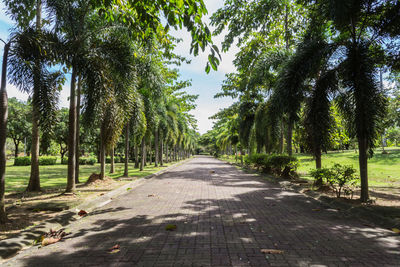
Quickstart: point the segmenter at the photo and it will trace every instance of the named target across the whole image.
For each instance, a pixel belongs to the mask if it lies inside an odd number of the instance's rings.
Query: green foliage
[[[298,165],[298,161],[296,157],[284,155],[280,155],[270,154],[272,155],[264,154],[253,154],[250,156],[245,156],[244,161],[247,165],[253,165],[258,168],[262,168],[264,172],[276,175],[282,177],[293,177],[297,176],[296,172]]]
[[[80,157],[79,160],[79,164],[82,165],[95,165],[96,162],[97,164],[97,159],[93,157]]]
[[[43,165],[55,165],[57,161],[57,157],[49,156],[43,156],[39,157],[39,165],[45,166]]]
[[[31,163],[31,157],[26,156],[24,157],[18,157],[14,159],[14,166],[29,166]]]
[[[316,180],[325,180],[335,192],[337,197],[340,198],[343,191],[346,194],[353,194],[353,187],[359,182],[359,178],[356,174],[356,169],[349,165],[344,165],[336,164],[330,168],[324,168],[313,170],[309,174]]]

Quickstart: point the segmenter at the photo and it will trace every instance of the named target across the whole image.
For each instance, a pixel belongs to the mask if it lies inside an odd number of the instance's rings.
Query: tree
[[[57,124],[54,130],[53,135],[54,140],[56,141],[60,148],[61,161],[63,162],[64,156],[65,154],[68,150],[68,113],[69,113],[67,108],[63,108],[57,112]]]
[[[15,147],[15,157],[18,157],[19,151],[19,146],[21,142],[23,142],[26,137],[29,136],[31,127],[30,118],[30,110],[29,106],[25,103],[16,99],[17,98],[11,98],[8,103],[9,113],[8,117],[7,132],[8,137],[12,139],[14,143]]]

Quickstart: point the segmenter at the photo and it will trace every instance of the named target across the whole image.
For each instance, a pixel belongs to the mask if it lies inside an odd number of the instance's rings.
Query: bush
[[[321,186],[325,183],[328,183],[328,180],[331,180],[334,175],[333,171],[331,169],[327,168],[323,168],[319,169],[315,169],[310,171],[310,175],[314,178],[314,185],[317,186]]]
[[[29,166],[31,163],[31,157],[25,156],[27,157],[18,157],[14,159],[14,166]]]
[[[353,188],[359,180],[359,178],[356,174],[356,170],[351,166],[346,166],[348,165],[343,166],[339,164],[335,164],[332,168],[325,168],[314,170],[310,172],[311,176],[316,180],[325,180],[334,191],[335,191],[337,198],[340,198],[343,191],[347,195],[353,195]]]
[[[42,156],[44,157],[39,157],[39,165],[55,165],[57,160],[57,157],[53,156]]]
[[[264,172],[275,175],[283,177],[292,177],[297,176],[296,171],[298,166],[298,162],[297,158],[291,156],[283,155],[277,155],[257,154],[253,154],[250,156],[246,155],[244,158],[244,162],[247,166],[254,165],[257,169],[262,168]]]
[[[89,165],[95,165],[97,161],[97,159],[93,157],[90,157],[86,159],[86,164]]]

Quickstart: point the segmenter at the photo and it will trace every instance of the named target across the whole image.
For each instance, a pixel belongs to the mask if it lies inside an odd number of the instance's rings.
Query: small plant
[[[320,183],[322,184],[325,180],[334,191],[335,191],[337,198],[340,198],[343,191],[347,195],[351,195],[351,199],[353,195],[353,188],[359,180],[359,178],[356,174],[356,170],[351,166],[343,166],[339,164],[335,164],[332,168],[324,168],[313,170],[310,173],[315,180],[315,184]]]
[[[333,179],[332,176],[334,176],[334,171],[333,173],[332,169],[326,168],[321,168],[319,169],[315,169],[310,171],[310,175],[314,178],[314,186],[320,187],[321,186],[325,183],[328,183],[328,180],[332,180]]]
[[[352,187],[354,187],[359,180],[359,178],[356,174],[356,170],[351,166],[347,165],[343,166],[339,164],[335,164],[331,169],[332,170],[334,174],[328,181],[329,185],[335,190],[337,198],[341,197],[342,190],[343,190],[349,194],[353,195],[353,192]]]

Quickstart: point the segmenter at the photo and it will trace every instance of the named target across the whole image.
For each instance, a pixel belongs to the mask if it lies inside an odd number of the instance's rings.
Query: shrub
[[[271,155],[265,160],[264,165],[265,172],[266,171],[272,173],[279,176],[286,177],[292,177],[297,175],[296,172],[298,165],[298,160],[296,157],[285,155]]]
[[[80,157],[79,160],[79,165],[86,165],[87,163],[87,158],[83,157]]]
[[[14,159],[14,166],[29,166],[31,163],[31,157],[25,156],[27,157],[18,157]]]
[[[356,170],[351,166],[346,166],[348,165],[343,166],[339,164],[335,164],[332,168],[325,168],[313,170],[310,173],[313,178],[317,181],[325,180],[334,191],[335,191],[337,198],[341,197],[342,192],[345,192],[346,195],[350,194],[353,195],[353,188],[359,180],[359,178],[356,174]]]
[[[342,190],[345,191],[345,194],[349,194],[353,195],[353,188],[359,180],[359,178],[356,174],[356,170],[351,166],[347,165],[343,166],[339,164],[336,164],[331,168],[334,174],[328,181],[329,185],[335,190],[337,198],[338,196],[338,199],[341,195]]]
[[[269,156],[266,154],[251,154],[253,155],[249,156],[249,160],[257,169],[262,168],[264,167],[265,163],[268,159]]]
[[[314,185],[316,186],[320,186],[324,184],[326,182],[327,184],[329,179],[330,181],[334,175],[333,171],[331,169],[327,168],[322,168],[320,169],[315,169],[310,171],[310,175],[314,178]]]
[[[97,159],[93,157],[90,157],[86,159],[86,164],[89,165],[95,165],[95,164],[97,161]]]
[[[55,165],[57,160],[57,157],[53,156],[41,156],[43,157],[39,157],[39,165]]]

